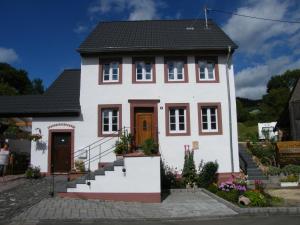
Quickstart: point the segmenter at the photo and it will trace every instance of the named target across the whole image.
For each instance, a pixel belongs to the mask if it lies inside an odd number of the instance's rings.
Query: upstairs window
[[[202,58],[196,60],[196,70],[197,82],[219,82],[218,69],[217,59],[202,59]]]
[[[187,103],[180,103],[176,104],[168,103],[166,105],[166,132],[167,136],[175,136],[186,135],[190,135],[190,129],[189,104]]]
[[[121,59],[115,59],[117,60],[111,59],[102,59],[104,60],[100,60],[100,69],[99,84],[104,84],[121,83],[122,81],[122,66]]]
[[[184,65],[182,61],[171,61],[169,62],[168,63],[168,81],[183,81],[184,79],[184,69],[183,65]]]
[[[104,64],[103,75],[103,82],[118,82],[119,78],[119,63],[117,62],[113,62],[111,63],[106,63]]]
[[[99,117],[98,122],[99,120],[98,136],[118,136],[118,132],[121,128],[121,113],[122,115],[121,109],[121,105],[98,105],[98,109]]]
[[[132,79],[133,83],[155,83],[155,59],[153,58],[133,58],[133,70]]]
[[[188,75],[186,58],[182,57],[178,57],[174,58],[166,58],[165,61],[165,81],[166,83],[170,83],[174,82],[175,83],[188,82]]]
[[[202,103],[204,104],[199,103],[198,105],[199,117],[199,134],[201,135],[208,134],[206,135],[213,134],[221,134],[222,132],[222,128],[221,111],[221,107],[220,103]]]

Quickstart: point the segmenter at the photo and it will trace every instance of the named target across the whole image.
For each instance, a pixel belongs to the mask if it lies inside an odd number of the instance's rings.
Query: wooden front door
[[[69,172],[71,169],[71,133],[69,132],[55,132],[53,133],[52,133],[51,154],[51,164],[53,167],[53,171],[56,172]]]
[[[152,112],[146,113],[142,112],[144,113],[136,113],[136,144],[139,148],[144,142],[144,141],[150,138],[154,138],[153,116],[153,114]]]

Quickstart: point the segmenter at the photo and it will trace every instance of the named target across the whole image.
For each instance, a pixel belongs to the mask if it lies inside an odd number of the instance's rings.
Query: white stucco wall
[[[188,65],[189,83],[164,83],[164,57],[156,57],[156,84],[132,84],[132,57],[123,57],[123,80],[122,84],[107,85],[98,85],[99,57],[93,57],[82,58],[81,73],[81,87],[80,100],[82,112],[82,116],[76,119],[50,118],[35,118],[32,123],[34,128],[41,128],[44,142],[48,143],[48,126],[58,122],[63,122],[71,124],[75,126],[75,151],[99,139],[97,131],[98,127],[97,122],[98,120],[97,109],[98,104],[122,104],[122,126],[130,127],[130,105],[127,99],[160,99],[158,106],[158,122],[160,151],[163,158],[169,166],[182,170],[183,165],[184,153],[184,145],[190,145],[191,149],[193,141],[199,141],[199,150],[195,150],[195,160],[197,168],[201,160],[208,161],[217,161],[219,164],[219,172],[231,172],[231,162],[229,128],[229,113],[227,93],[226,74],[226,56],[219,56],[219,83],[196,83],[194,56],[188,56]],[[166,136],[165,121],[165,103],[190,103],[191,136]],[[223,135],[199,136],[198,131],[198,112],[197,103],[204,103],[207,102],[220,102],[222,109],[222,117]],[[232,122],[233,134],[234,172],[239,172],[238,147],[234,79],[233,67],[231,66],[229,72],[230,77]],[[41,166],[42,171],[46,170],[47,166],[47,152],[37,151],[34,144],[32,146],[32,164],[36,164]],[[101,159],[103,162],[116,160],[113,153]],[[107,145],[104,149],[115,144],[115,139],[105,144]],[[92,169],[97,169],[97,162],[93,162]],[[94,151],[95,154],[100,151]]]
[[[157,157],[124,157],[124,168],[126,169],[126,173],[122,172],[123,167],[121,166],[113,167],[116,169],[113,171],[106,171],[104,175],[96,176],[95,180],[91,180],[91,185],[89,186],[86,184],[77,184],[76,188],[68,188],[67,192],[74,192],[107,193],[160,193],[160,157],[156,156]]]

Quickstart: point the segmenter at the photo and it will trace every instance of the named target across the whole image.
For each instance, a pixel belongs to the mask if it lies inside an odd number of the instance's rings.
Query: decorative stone
[[[247,206],[248,205],[251,203],[250,199],[242,195],[242,196],[239,197],[239,202],[238,200],[239,204]]]

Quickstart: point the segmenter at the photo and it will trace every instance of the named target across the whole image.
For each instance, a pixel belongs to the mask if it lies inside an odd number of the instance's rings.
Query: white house
[[[113,151],[121,129],[132,134],[137,150],[145,140],[151,138],[159,144],[159,151],[166,164],[181,171],[183,165],[185,148],[193,149],[196,166],[202,161],[217,161],[219,165],[219,176],[226,177],[239,172],[239,164],[234,77],[232,55],[237,46],[213,21],[208,21],[207,29],[203,20],[156,20],[152,21],[125,21],[100,23],[77,49],[81,56],[81,70],[65,70],[43,96],[30,96],[14,97],[15,104],[11,103],[13,97],[0,100],[9,106],[0,111],[2,116],[20,116],[32,118],[32,134],[41,134],[42,138],[37,142],[32,142],[31,151],[31,164],[40,167],[42,172],[49,174],[51,169],[55,172],[68,172],[73,168],[75,159],[81,158],[92,171],[97,171],[99,166],[108,165],[117,159]],[[99,199],[106,195],[107,199],[114,198],[108,194],[135,193],[138,199],[140,194],[160,193],[159,168],[159,157],[139,157],[126,157],[119,170],[115,168],[116,177],[111,171],[106,171],[107,178],[101,178],[95,173],[94,181],[80,183],[68,189],[68,193],[98,193]],[[100,187],[101,183],[105,183],[105,187]]]

